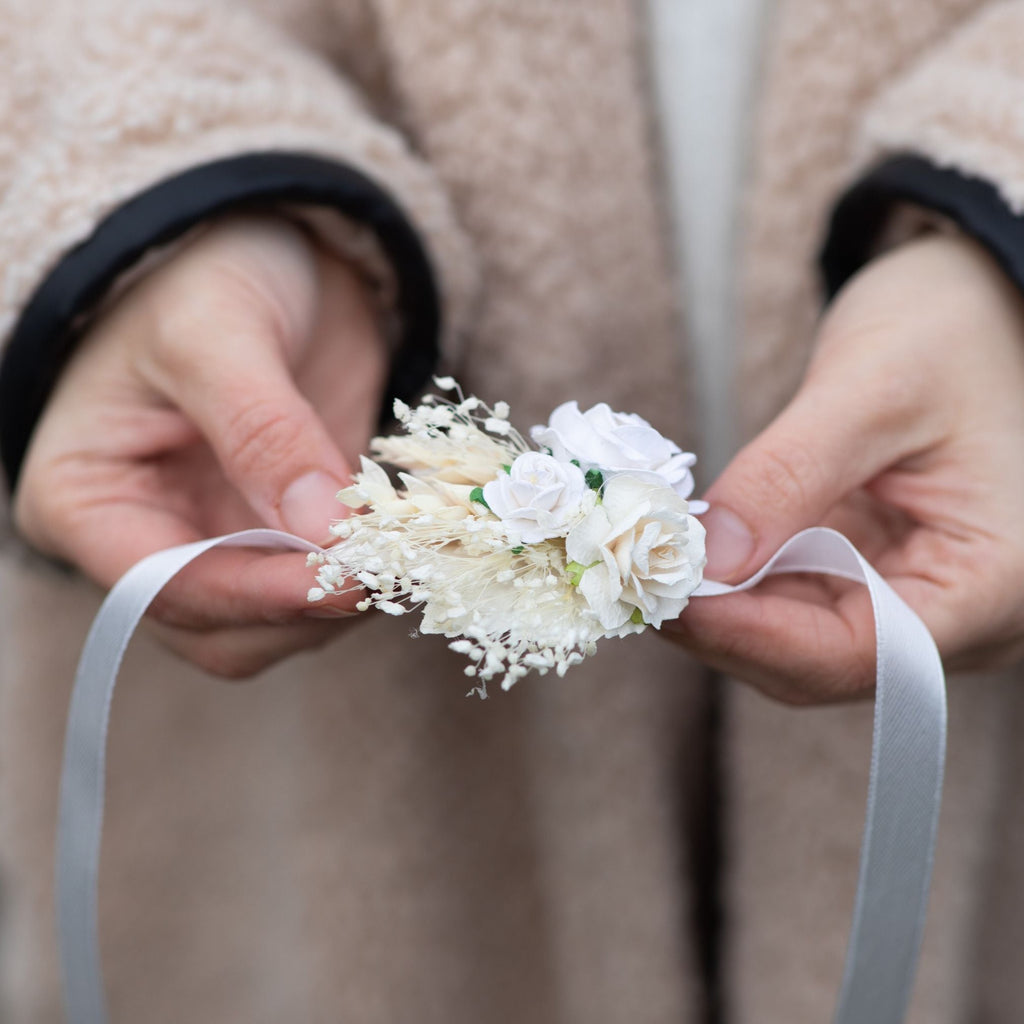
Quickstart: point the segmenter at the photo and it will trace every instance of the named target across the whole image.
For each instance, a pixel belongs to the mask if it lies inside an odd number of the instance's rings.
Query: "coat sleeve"
[[[821,259],[827,290],[832,294],[874,254],[898,210],[909,204],[941,217],[984,244],[1019,288],[1024,289],[1024,87],[1024,2],[988,3],[945,40],[924,55],[872,100],[859,126],[856,179],[836,205]]]
[[[397,346],[390,391],[405,398],[422,385],[435,362],[442,339],[458,337],[473,288],[473,259],[440,181],[399,132],[375,117],[337,67],[243,4],[202,0],[57,0],[47,4],[0,0],[0,61],[6,80],[0,92],[0,347],[0,451],[9,482],[14,480],[33,426],[84,323],[118,279],[155,250],[172,243],[202,221],[232,208],[283,204],[332,214],[348,231],[370,235],[393,280]],[[352,251],[369,251],[357,238]]]

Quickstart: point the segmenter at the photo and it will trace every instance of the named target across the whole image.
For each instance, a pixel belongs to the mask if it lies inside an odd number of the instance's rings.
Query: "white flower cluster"
[[[354,483],[339,494],[339,500],[357,513],[332,525],[338,544],[309,558],[318,571],[310,601],[364,587],[368,595],[356,607],[398,615],[421,609],[420,632],[449,636],[451,649],[471,659],[465,673],[477,681],[475,692],[486,697],[486,682],[499,675],[506,690],[530,670],[564,672],[595,651],[597,639],[634,633],[677,617],[702,579],[705,531],[695,516],[707,506],[687,500],[693,487],[693,459],[637,415],[615,413],[602,403],[583,413],[574,401],[556,408],[547,425],[532,428],[533,449],[511,425],[506,402],[490,408],[474,397],[465,397],[451,378],[435,378],[438,387],[457,393],[457,402],[430,396],[416,409],[396,401],[394,410],[405,434],[374,439],[371,454],[397,470],[397,485],[378,462],[364,458]]]

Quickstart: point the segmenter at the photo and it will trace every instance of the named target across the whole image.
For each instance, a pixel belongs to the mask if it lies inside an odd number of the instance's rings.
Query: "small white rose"
[[[584,470],[599,469],[607,480],[623,472],[655,482],[663,481],[681,497],[687,498],[695,486],[691,470],[696,460],[695,454],[684,452],[638,415],[614,412],[607,404],[601,403],[581,413],[576,400],[559,405],[552,413],[546,426],[534,426],[531,431],[532,440],[540,447],[549,449],[554,457],[562,461],[578,460]],[[703,509],[703,503],[694,503],[693,513]]]
[[[518,456],[507,471],[484,486],[483,495],[489,509],[514,530],[523,543],[531,544],[563,535],[596,503],[596,494],[587,486],[583,472],[577,466],[538,452],[527,452]]]
[[[607,632],[619,635],[637,631],[646,624],[660,627],[663,621],[675,618],[685,608],[690,594],[700,584],[705,558],[705,528],[688,512],[688,503],[662,483],[655,484],[626,474],[607,481],[601,502],[567,534],[566,555],[577,578],[579,589]]]

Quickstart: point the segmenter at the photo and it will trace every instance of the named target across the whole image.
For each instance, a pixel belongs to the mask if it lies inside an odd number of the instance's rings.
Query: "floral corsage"
[[[456,401],[429,396],[416,409],[396,400],[394,411],[405,435],[374,438],[370,450],[378,461],[363,458],[353,484],[339,493],[339,500],[356,513],[332,525],[338,544],[309,558],[317,570],[311,601],[365,587],[367,595],[356,607],[398,615],[421,609],[420,632],[451,637],[450,648],[471,660],[464,672],[478,682],[474,692],[486,697],[486,682],[500,675],[505,690],[530,671],[563,673],[595,650],[598,639],[635,633],[677,617],[700,582],[705,561],[704,528],[696,518],[707,506],[690,500],[694,455],[683,452],[638,415],[616,413],[602,403],[582,413],[574,401],[555,408],[547,425],[531,429],[532,446],[511,426],[506,402],[490,408],[474,396],[466,397],[451,378],[435,378],[438,388],[455,393]],[[397,486],[379,462],[397,469]]]

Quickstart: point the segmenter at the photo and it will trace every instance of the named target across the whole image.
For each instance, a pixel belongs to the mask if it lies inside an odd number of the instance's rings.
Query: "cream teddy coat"
[[[486,702],[465,699],[461,664],[438,642],[406,639],[404,623],[371,619],[325,650],[295,658],[242,688],[205,678],[140,637],[130,651],[113,713],[100,929],[115,1021],[571,1024],[694,1022],[815,1024],[828,1018],[837,990],[850,912],[866,782],[871,713],[868,705],[797,712],[712,678],[654,635],[615,644],[562,681],[530,679]],[[509,400],[524,427],[570,396],[642,413],[679,441],[700,448],[679,340],[640,7],[622,0],[205,0],[58,0],[45,6],[1,0],[0,333],[12,340],[6,366],[57,363],[60,345],[26,320],[57,315],[61,269],[93,254],[89,244],[164,183],[237,157],[291,154],[351,186],[351,169],[395,202],[427,253],[441,300],[448,365],[479,394]],[[764,58],[742,240],[744,349],[738,407],[747,433],[766,422],[797,386],[821,301],[815,259],[837,200],[882,161],[902,153],[990,184],[1009,216],[1024,205],[1024,4],[953,0],[778,0]],[[59,1021],[51,889],[56,786],[65,709],[76,655],[101,594],[7,536],[0,556],[0,1019],[16,1024]],[[978,678],[953,684],[948,788],[914,1021],[932,1024],[1023,1019],[1024,991],[1015,962],[1024,930],[1024,770],[1015,741],[1024,709],[1014,678]],[[251,203],[315,202],[343,209],[352,256],[380,264],[374,231],[330,181],[317,193],[264,186],[238,196]],[[102,292],[70,303],[64,335],[102,302]],[[231,206],[230,188],[204,214]]]

